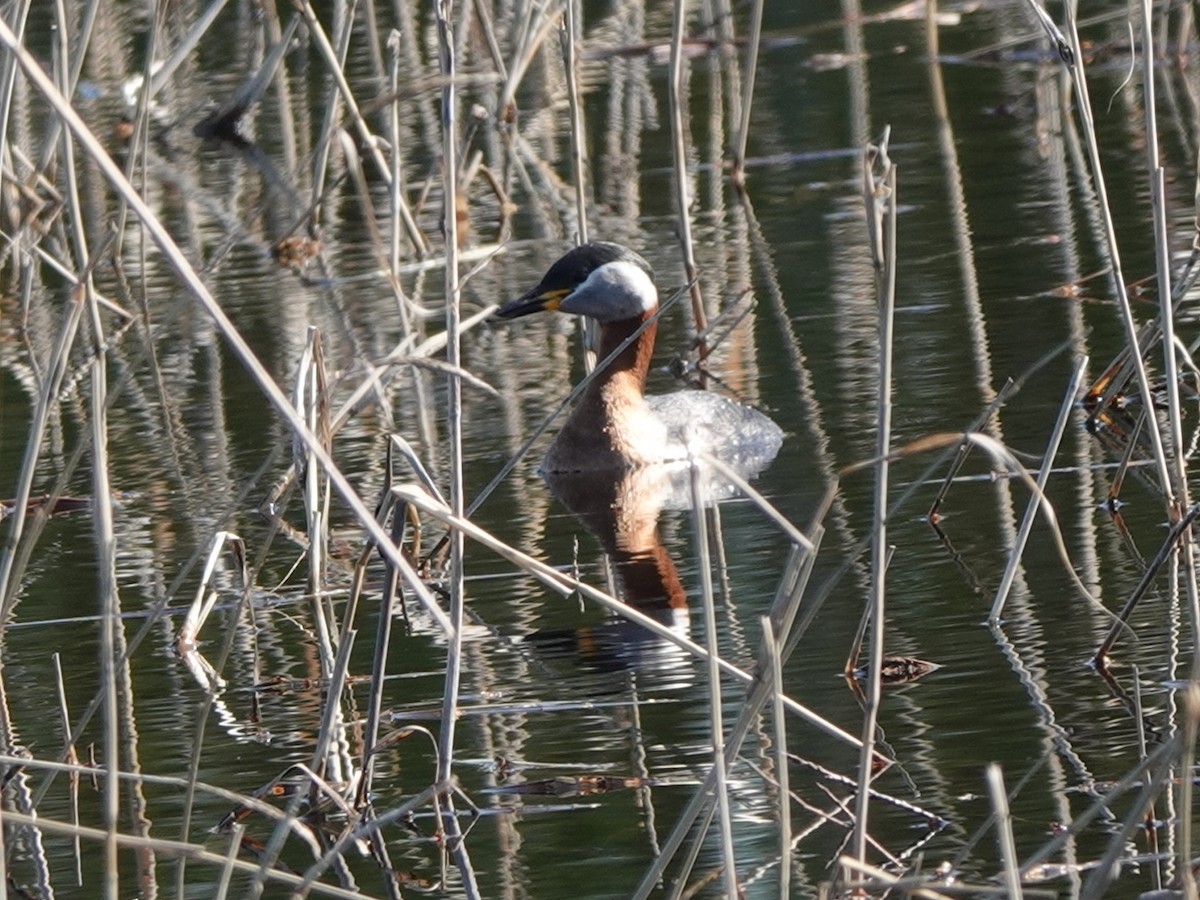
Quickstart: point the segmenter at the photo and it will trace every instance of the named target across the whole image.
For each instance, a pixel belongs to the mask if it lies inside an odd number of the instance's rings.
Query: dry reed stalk
[[[122,849],[148,848],[163,856],[203,863],[219,870],[228,865],[228,855],[210,852],[199,844],[118,833],[117,842]],[[93,843],[100,843],[106,838],[103,830],[85,826],[77,826],[6,809],[3,816],[7,823],[26,827],[35,825],[50,834],[72,837],[77,835],[83,840]],[[362,900],[362,892],[322,883],[306,887],[318,895],[345,900]],[[268,883],[296,890],[306,886],[302,877],[280,869],[274,869],[269,874]],[[237,859],[232,865],[242,875],[253,875],[258,869],[257,864]]]
[[[1183,737],[1179,764],[1177,768],[1179,789],[1178,810],[1177,872],[1188,900],[1195,900],[1198,892],[1193,857],[1194,826],[1192,820],[1195,790],[1193,777],[1197,736],[1200,731],[1200,687],[1194,677],[1186,689],[1183,706],[1184,718],[1182,731]],[[1169,774],[1175,774],[1164,772],[1164,778]]]
[[[55,652],[52,656],[59,707],[60,720],[64,741],[62,757],[70,763],[78,763],[78,757],[74,743],[71,739],[70,718],[62,670],[60,654]],[[69,785],[70,801],[69,822],[74,825],[80,824],[79,813],[79,779],[77,774],[73,774]],[[76,878],[78,884],[82,884],[82,871],[81,842],[77,837],[73,843]],[[0,870],[0,881],[3,881],[3,872]],[[0,845],[0,859],[4,856]]]
[[[754,0],[751,9],[751,19],[748,31],[748,44],[745,67],[742,79],[742,94],[740,106],[740,117],[737,128],[735,149],[732,162],[731,177],[733,184],[740,194],[745,194],[745,164],[751,117],[752,102],[755,86],[762,31],[764,0]]]
[[[9,129],[12,112],[12,103],[18,69],[18,64],[12,55],[4,57],[2,72],[0,76],[0,148],[9,148]],[[22,0],[15,5],[10,14],[16,41],[23,46],[25,36],[25,29],[33,0]]]
[[[1112,887],[1120,873],[1121,861],[1126,855],[1129,844],[1139,832],[1147,827],[1146,814],[1159,794],[1170,789],[1172,779],[1177,777],[1173,758],[1161,760],[1161,766],[1149,769],[1147,778],[1141,782],[1140,788],[1119,829],[1114,830],[1109,839],[1105,852],[1091,868],[1091,872],[1079,891],[1080,900],[1096,900],[1109,895]],[[1194,877],[1191,873],[1192,861],[1185,858],[1180,874],[1181,882],[1186,886],[1191,880],[1192,888],[1181,892],[1183,897],[1195,896]],[[1190,752],[1185,746],[1181,751],[1180,762],[1190,758]],[[1179,831],[1184,835],[1190,826],[1184,824]],[[1186,849],[1181,843],[1178,849],[1182,852]],[[1028,862],[1022,871],[1029,871]],[[1181,798],[1185,795],[1181,789]],[[1194,730],[1191,737],[1195,738]]]
[[[939,518],[939,511],[951,485],[965,463],[970,453],[970,444],[964,441],[956,454],[926,515],[927,520],[935,524]],[[1010,377],[986,408],[966,430],[977,431],[983,430],[999,409],[1015,391],[1016,387],[1015,383]]]
[[[586,135],[579,89],[577,48],[580,42],[580,30],[578,0],[565,0],[565,22],[560,34],[570,114],[570,150],[572,182],[574,187],[577,223],[577,243],[581,244],[589,242],[587,182],[590,168],[586,149]],[[595,364],[594,352],[591,356],[591,366]]]
[[[85,11],[78,34],[78,44],[74,49],[70,45],[70,29],[64,0],[56,0],[54,10],[56,28],[53,36],[56,52],[53,64],[60,87],[68,97],[73,95],[87,53],[89,41],[96,14],[97,0],[92,0]],[[42,152],[37,165],[38,171],[45,171],[50,167],[59,152],[59,139],[62,133],[62,124],[57,120],[52,120],[48,125],[48,132],[42,142]],[[77,229],[82,225],[76,221],[71,224]]]
[[[424,257],[430,250],[426,237],[417,224],[407,200],[400,127],[402,117],[399,98],[401,46],[400,34],[393,30],[389,35],[387,46],[389,81],[393,99],[388,108],[388,119],[391,167],[388,271],[397,295],[403,338],[408,336],[411,328],[408,306],[399,283],[401,234],[405,234],[418,257]]]
[[[570,144],[571,174],[574,191],[576,217],[575,240],[578,245],[589,241],[587,182],[590,169],[586,149],[586,134],[583,117],[583,109],[579,91],[578,55],[577,50],[580,39],[578,0],[564,0],[565,21],[560,30],[560,36],[570,118]],[[598,328],[593,319],[583,317],[578,325],[582,336],[581,348],[584,372],[591,373],[597,365],[596,350]]]
[[[998,764],[990,763],[985,771],[993,810],[993,818],[997,832],[1003,871],[1002,875],[1008,897],[1012,900],[1021,900],[1023,895],[1012,827],[1012,819],[1004,784],[1002,770]]]
[[[799,548],[812,555],[816,550],[813,541],[793,524],[742,475],[722,460],[705,452],[699,452],[695,455],[704,465],[714,470],[752,504],[774,525],[786,536],[794,547]]]
[[[1085,355],[1077,361],[1076,367],[1064,395],[1060,410],[1043,456],[1037,479],[1038,490],[1043,493],[1053,470],[1058,448],[1074,410],[1089,360]],[[1039,504],[1038,496],[1034,495],[1030,498],[1014,544],[1010,551],[1007,563],[995,596],[988,620],[993,623],[999,622],[1004,605],[1016,576],[1017,570],[1036,517]]]
[[[1175,552],[1177,544],[1188,531],[1200,512],[1200,502],[1193,505],[1173,527],[1156,555],[1150,562],[1121,610],[1116,616],[1110,630],[1092,658],[1092,663],[1100,667],[1104,666],[1119,633],[1127,627],[1126,623],[1133,610],[1150,587],[1169,557]]]
[[[524,14],[519,22],[512,23],[509,38],[513,51],[513,59],[507,70],[495,112],[496,117],[503,122],[511,121],[511,115],[515,108],[515,95],[527,71],[557,20],[557,7],[571,0],[556,0],[556,2],[541,4],[532,3],[523,5],[521,10]],[[490,16],[480,20],[491,23]],[[481,7],[483,3],[478,3],[477,8]]]
[[[314,828],[299,819],[298,813],[305,799],[314,807],[320,795],[340,799],[336,791],[311,767],[298,763],[288,767],[272,784],[279,784],[294,773],[300,773],[308,783],[309,791],[296,790],[289,800],[283,814],[277,817],[272,833],[257,854],[258,858],[250,891],[252,896],[258,896],[278,870],[276,864],[290,830],[302,835],[314,858],[322,858],[323,845]],[[330,718],[329,710],[339,701],[330,699],[322,709],[322,736],[325,732]]]
[[[871,619],[868,671],[854,819],[853,855],[860,861],[866,862],[867,828],[870,796],[869,789],[873,774],[878,715],[881,699],[881,682],[884,653],[889,467],[891,444],[893,337],[896,281],[896,170],[888,155],[888,137],[886,133],[880,145],[868,147],[863,160],[863,186],[870,246],[876,276],[879,355],[879,382],[876,416],[876,451],[878,462],[875,476],[871,552]]]
[[[1070,823],[1023,862],[1021,869],[1022,876],[1059,853],[1068,842],[1075,839],[1097,819],[1106,814],[1111,814],[1111,809],[1132,789],[1140,785],[1145,787],[1144,776],[1149,772],[1160,773],[1149,780],[1153,781],[1170,768],[1174,760],[1181,752],[1183,737],[1177,733],[1164,740],[1150,756],[1140,761],[1115,782],[1103,795],[1097,798],[1079,814],[1073,817]]]
[[[299,437],[293,437],[293,462],[305,476],[302,494],[307,536],[308,588],[312,602],[313,622],[316,632],[322,680],[332,679],[338,640],[335,617],[326,597],[326,573],[328,556],[330,491],[328,483],[310,449],[305,447]],[[307,430],[316,437],[323,452],[332,455],[328,391],[320,331],[309,325],[304,350],[298,365],[292,403],[304,417]]]
[[[400,346],[379,363],[370,367],[365,375],[342,403],[330,426],[331,437],[336,437],[350,420],[363,411],[385,399],[383,388],[391,381],[391,372],[397,367],[403,365],[417,366],[426,364],[430,356],[443,350],[450,339],[444,331],[426,338],[412,349],[401,349],[415,338],[415,334],[410,332],[403,338]],[[273,506],[293,482],[300,468],[294,464],[272,489],[264,503],[268,506]],[[497,307],[492,305],[463,320],[457,332],[461,335],[489,319]],[[430,364],[431,368],[462,378],[486,391],[491,391],[490,387],[476,379],[466,370]],[[367,396],[375,391],[375,401],[368,401]],[[437,265],[444,266],[444,261],[438,258]],[[410,454],[410,460],[416,457]]]
[[[717,663],[720,653],[707,524],[705,512],[708,498],[701,482],[701,472],[697,461],[692,460],[689,466],[689,480],[696,563],[700,578],[701,598],[704,622],[709,699],[708,709],[715,796],[722,855],[722,866],[726,897],[737,897],[739,892],[738,877],[733,844],[731,813],[724,760],[724,724],[720,673]]]
[[[1169,236],[1167,231],[1165,177],[1159,151],[1155,95],[1154,46],[1150,0],[1142,0],[1140,5],[1143,45],[1141,50],[1144,97],[1147,165],[1150,178],[1155,244],[1155,255],[1159,302],[1159,318],[1163,348],[1163,375],[1165,379],[1170,433],[1172,492],[1174,505],[1170,512],[1173,519],[1180,517],[1191,504],[1188,480],[1186,449],[1183,427],[1177,340],[1175,331]],[[1192,532],[1187,530],[1179,545],[1181,564],[1173,568],[1183,576],[1193,630],[1200,627],[1200,588],[1196,573],[1196,552]],[[1192,640],[1192,671],[1200,676],[1200,640]],[[1147,406],[1147,413],[1155,407]]]
[[[8,850],[6,843],[6,838],[9,828],[5,820],[6,812],[0,807],[0,885],[4,885],[0,889],[3,893],[2,897],[7,900],[7,887],[12,881],[7,868]],[[80,842],[77,837],[74,842],[76,863],[77,883],[82,884],[81,878],[78,874],[79,870],[79,859],[80,853],[79,848]],[[77,825],[78,821],[73,821],[71,825]]]
[[[443,195],[442,220],[445,259],[444,294],[448,365],[455,370],[462,367],[460,341],[461,297],[458,267],[458,220],[457,216],[459,139],[456,56],[450,28],[453,0],[438,0],[435,6],[440,63],[444,84],[442,91],[441,116]],[[462,666],[462,632],[465,598],[464,563],[465,542],[461,531],[452,530],[449,535],[449,565],[446,580],[450,601],[450,633],[447,638],[445,679],[443,693],[436,780],[440,784],[450,784],[455,757],[454,750]],[[461,380],[453,376],[447,379],[446,413],[448,429],[450,511],[461,518],[464,509],[463,438]],[[453,856],[459,871],[464,892],[468,898],[478,898],[479,890],[451,797],[447,795],[441,821],[446,837],[445,847]]]
[[[102,317],[92,289],[91,271],[87,269],[80,280],[78,304],[87,308],[92,329],[90,376],[90,427],[92,474],[92,509],[101,620],[99,647],[99,689],[103,697],[103,763],[105,772],[102,806],[102,819],[105,830],[103,892],[107,900],[117,900],[119,888],[117,835],[120,828],[119,782],[115,774],[120,767],[120,714],[116,670],[117,630],[120,626],[120,608],[116,572],[116,540],[113,528],[112,492],[109,471],[107,415],[107,355]],[[84,231],[84,211],[80,199],[74,146],[67,141],[64,146],[63,164],[66,186],[64,193],[76,257],[81,262],[89,258],[87,237]],[[68,34],[65,10],[61,2],[56,5],[60,40],[65,41]],[[68,87],[71,80],[64,69],[67,54],[61,53],[58,77]]]
[[[325,886],[315,881],[333,864],[334,860],[345,854],[357,841],[364,840],[389,825],[403,820],[417,810],[434,801],[437,796],[450,790],[450,785],[444,782],[431,785],[401,805],[379,816],[361,821],[358,825],[342,834],[304,874],[302,879],[297,879],[296,895],[303,897],[311,890],[322,890]],[[353,895],[361,898],[361,893]]]
[[[782,653],[784,644],[771,619],[768,615],[761,619],[764,653],[769,661],[774,745],[775,749],[774,757],[777,786],[779,825],[780,867],[778,893],[780,900],[788,900],[791,895],[791,847],[792,841],[789,757],[787,751],[787,726],[783,703],[783,664]]]
[[[216,567],[227,543],[236,546],[241,545],[240,555],[243,560],[245,555],[244,543],[237,535],[224,531],[218,531],[213,537],[205,567],[192,602],[187,611],[184,622],[176,633],[174,641],[177,652],[184,654],[195,651],[199,633],[215,605],[219,595],[213,583]],[[243,570],[243,584],[247,584],[245,570]],[[215,684],[210,687],[217,690],[221,685]]]
[[[215,900],[224,900],[227,896],[237,858],[240,851],[244,828],[240,823],[235,823],[230,830],[230,839],[229,848],[226,858],[226,864],[222,869],[216,888]]]
[[[342,695],[347,681],[350,657],[357,631],[352,629],[344,634],[338,645],[338,654],[325,686],[323,707],[319,730],[313,749],[309,768],[322,778],[340,782],[349,782],[352,775],[352,767],[339,748],[347,743],[345,735],[346,722],[342,712]],[[310,784],[309,806],[315,808],[318,804],[318,790],[321,786],[315,776]],[[328,788],[325,793],[332,797],[340,799],[340,794]]]
[[[1131,670],[1131,682],[1133,689],[1133,714],[1136,731],[1139,763],[1147,758],[1146,722],[1144,716],[1144,709],[1140,671],[1138,665],[1132,665]],[[1158,829],[1151,827],[1147,829],[1147,842],[1150,853],[1156,858],[1159,854]],[[1152,868],[1155,890],[1162,890],[1162,860],[1156,859]],[[1152,822],[1157,820],[1152,801],[1147,813],[1148,821]]]
[[[675,199],[680,242],[696,334],[707,332],[707,319],[698,278],[691,224],[691,205],[692,201],[691,178],[688,163],[688,145],[685,119],[683,38],[687,23],[687,0],[673,0],[672,30],[669,67],[670,87],[669,91],[672,143],[672,156],[676,185]],[[707,359],[707,345],[702,340],[697,346],[700,361]]]
[[[367,700],[367,714],[363,732],[360,782],[355,806],[362,811],[370,802],[374,770],[374,756],[371,749],[377,744],[387,660],[399,573],[388,564],[379,602],[379,615],[376,627],[376,641]],[[389,442],[378,517],[382,525],[392,513],[392,537],[398,547],[403,539],[406,507],[396,507],[391,500],[392,472],[392,442]],[[352,597],[356,599],[365,577],[366,565],[373,550],[373,545],[369,540],[364,547],[355,571]]]
[[[954,897],[962,895],[962,890],[953,887],[938,890],[922,886],[910,879],[901,878],[886,870],[864,863],[845,854],[837,859],[837,865],[861,877],[873,879],[871,883],[863,881],[864,890],[869,892],[890,893],[894,888],[927,900],[950,900]],[[971,885],[966,888],[970,895],[1001,896],[1001,889]]]
[[[146,774],[134,775],[124,771],[117,771],[117,777],[123,782],[137,782],[179,792],[185,792],[193,789],[212,799],[230,803],[276,822],[284,822],[292,831],[293,836],[308,842],[313,835],[297,820],[289,820],[285,812],[257,797],[199,781],[193,782],[183,777]],[[38,772],[42,776],[47,776],[51,773],[91,777],[95,769],[85,762],[68,763],[27,757],[10,753],[0,753],[0,766]],[[314,842],[308,846],[314,851],[320,846]],[[285,774],[290,773],[290,767]]]

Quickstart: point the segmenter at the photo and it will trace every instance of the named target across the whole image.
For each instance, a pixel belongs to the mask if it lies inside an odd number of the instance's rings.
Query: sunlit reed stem
[[[707,320],[698,278],[691,225],[691,178],[688,168],[688,156],[683,91],[684,60],[682,46],[687,19],[687,0],[674,0],[671,48],[670,53],[670,88],[669,92],[674,173],[676,181],[676,206],[680,241],[695,326],[698,336],[707,331]],[[699,359],[704,360],[707,356],[707,344],[702,338],[697,345]]]
[[[577,48],[580,37],[577,4],[578,0],[566,0],[565,25],[561,33],[564,66],[571,121],[570,126],[572,173],[575,195],[578,244],[586,243],[589,239],[587,189],[587,171],[586,138],[584,127],[583,111],[579,93]]]
[[[453,516],[445,506],[431,497],[423,490],[410,485],[399,485],[393,490],[398,499],[408,502],[506,559],[564,597],[576,592],[604,609],[640,626],[663,640],[680,648],[699,660],[708,661],[709,655],[706,649],[637,609],[522,552],[501,541],[468,519]],[[791,698],[784,698],[787,710],[834,739],[855,747],[859,746],[859,740]],[[717,663],[725,675],[744,685],[750,685],[758,683],[748,672],[726,660],[718,658]],[[764,689],[762,703],[770,696]]]
[[[743,190],[745,185],[745,165],[753,96],[755,86],[763,20],[764,0],[754,0],[752,7],[745,67],[742,80],[742,95],[740,107],[740,120],[738,124],[737,143],[732,163],[732,181],[739,190]]]
[[[443,193],[444,274],[445,316],[447,338],[447,363],[454,370],[461,368],[460,335],[460,289],[458,268],[457,188],[458,164],[458,129],[455,55],[451,28],[453,0],[438,0],[436,8],[441,70],[444,81],[441,108]],[[449,592],[451,633],[448,640],[436,781],[442,784],[450,782],[454,759],[454,746],[462,663],[462,630],[465,588],[463,574],[464,537],[461,531],[452,528],[449,536],[450,550],[447,586]],[[447,415],[449,448],[450,510],[456,516],[462,517],[464,503],[461,379],[451,374],[447,386]],[[478,891],[451,797],[445,797],[447,812],[442,818],[448,846],[458,865],[464,891],[468,897],[478,897]]]
[[[71,763],[76,763],[78,759],[74,743],[71,739],[70,716],[61,662],[60,654],[56,652],[52,655],[59,708],[60,720],[64,741],[62,758]],[[79,780],[77,776],[72,779],[70,787],[70,820],[72,824],[79,824]],[[73,848],[77,883],[82,884],[81,841],[76,836]],[[0,883],[3,883],[2,861],[4,856],[0,845]]]
[[[168,858],[187,859],[208,865],[219,871],[229,864],[227,855],[212,853],[199,844],[128,834],[118,834],[118,842],[122,848],[148,848]],[[4,824],[19,829],[39,828],[49,834],[80,838],[92,844],[104,840],[104,833],[96,828],[78,826],[44,817],[13,811],[4,811]],[[363,900],[363,892],[329,884],[322,884],[312,888],[312,893],[324,897],[339,898],[343,900]],[[304,886],[304,881],[300,876],[281,869],[273,869],[267,875],[267,883],[297,890]],[[257,863],[239,859],[233,864],[240,875],[252,875],[258,873]],[[28,760],[22,760],[21,765],[27,764]],[[303,896],[296,893],[288,896]]]
[[[1147,164],[1151,189],[1160,326],[1163,346],[1163,375],[1166,385],[1170,435],[1172,490],[1175,502],[1171,517],[1177,519],[1191,503],[1188,488],[1186,446],[1182,422],[1177,341],[1175,328],[1169,240],[1166,217],[1165,171],[1160,161],[1155,94],[1155,53],[1150,0],[1141,0],[1141,14],[1143,45],[1141,50],[1145,116]],[[1193,633],[1200,627],[1200,588],[1197,584],[1195,550],[1192,534],[1189,529],[1183,535],[1179,547],[1182,564],[1174,569],[1183,575]],[[1192,678],[1200,677],[1200,640],[1192,640]]]
[[[1147,756],[1147,747],[1141,677],[1139,667],[1133,664],[1130,673],[1132,689],[1134,724],[1136,728],[1139,761],[1144,762]],[[1159,838],[1158,829],[1152,827],[1147,829],[1147,839],[1150,852],[1155,858],[1151,867],[1151,872],[1156,890],[1161,890],[1164,859],[1158,858]],[[1152,804],[1148,814],[1151,822],[1157,818]]]
[[[1045,451],[1037,480],[1038,492],[1043,495],[1052,472],[1060,443],[1075,407],[1088,362],[1088,357],[1084,356],[1079,359],[1064,396],[1057,419]],[[998,622],[1015,578],[1025,546],[1037,515],[1040,504],[1039,494],[1034,494],[1030,499],[1014,544],[1010,551],[1008,561],[989,615],[989,622]]]
[[[715,774],[714,786],[720,831],[726,897],[738,897],[738,884],[736,862],[733,847],[732,826],[724,759],[724,735],[720,671],[716,663],[720,656],[706,513],[706,497],[700,481],[702,474],[698,462],[693,460],[690,466],[690,488],[693,528],[696,551],[696,563],[700,578],[702,607],[704,615],[709,693],[710,735],[712,755],[712,770]]]
[[[399,282],[400,264],[400,245],[401,223],[418,257],[424,257],[429,249],[428,242],[416,222],[405,194],[406,180],[404,172],[400,130],[401,113],[399,96],[400,80],[401,34],[394,30],[390,33],[387,47],[389,56],[389,83],[393,98],[388,110],[389,141],[391,145],[391,191],[390,242],[389,251],[391,274],[397,292],[401,317],[404,327],[403,338],[409,335],[408,311]]]
[[[18,66],[14,57],[8,54],[3,61],[3,73],[0,77],[0,152],[7,156],[9,151],[8,140],[8,131],[10,122],[12,98],[15,86]],[[25,28],[32,0],[23,0],[10,13],[17,42],[23,44]],[[0,589],[0,597],[4,593]]]
[[[1197,736],[1200,731],[1200,686],[1194,679],[1185,691],[1184,704],[1183,741],[1180,763],[1178,767],[1179,796],[1178,811],[1178,872],[1185,889],[1184,897],[1195,898],[1198,892],[1193,865],[1192,847],[1193,843],[1193,825],[1192,820],[1194,793],[1194,767]]]
[[[969,456],[971,445],[965,440],[960,446],[947,472],[926,516],[935,525],[940,515],[939,511],[951,485]],[[1009,378],[984,410],[966,430],[977,431],[985,429],[987,424],[1015,390],[1015,382]]]
[[[113,529],[112,495],[109,473],[107,416],[107,360],[104,322],[93,289],[90,269],[83,269],[79,284],[90,315],[92,335],[90,378],[90,411],[92,462],[92,510],[101,619],[99,649],[100,689],[103,693],[103,763],[105,771],[102,808],[105,833],[103,892],[107,900],[115,900],[119,895],[118,844],[117,837],[120,827],[120,787],[117,774],[121,766],[120,745],[121,726],[115,666],[116,630],[120,625],[120,609],[116,576],[116,541]],[[89,256],[84,224],[86,219],[80,198],[74,145],[57,120],[55,126],[63,136],[62,160],[66,184],[65,194],[77,264],[85,267]],[[58,56],[56,69],[60,84],[70,91],[70,78],[65,69],[69,52],[66,11],[61,1],[56,6],[57,18]]]
[[[26,438],[27,442],[20,471],[16,480],[15,498],[8,528],[0,548],[0,622],[6,622],[17,598],[17,592],[12,577],[18,556],[18,550],[28,515],[28,505],[37,468],[53,409],[57,406],[59,393],[69,364],[69,359],[85,307],[82,291],[82,283],[77,283],[69,294],[57,340],[44,369],[35,406]]]
[[[577,50],[579,41],[578,0],[565,0],[565,22],[560,32],[570,114],[570,136],[572,177],[575,195],[577,243],[586,243],[589,239],[587,188],[587,172],[586,138],[581,99],[579,95]],[[591,373],[596,365],[597,324],[591,318],[583,318],[581,322],[583,359],[585,373]]]
[[[1000,847],[1003,870],[1003,879],[1007,889],[1006,896],[1012,900],[1019,900],[1023,896],[1012,827],[1012,821],[1000,765],[991,762],[987,768],[987,779]]]
[[[394,567],[388,565],[380,597],[379,616],[376,628],[376,639],[367,707],[367,717],[363,732],[363,759],[361,767],[361,779],[356,805],[361,809],[370,803],[376,758],[374,750],[378,742],[379,726],[382,713],[382,695],[386,679],[387,656],[390,645],[395,602],[400,578]],[[381,504],[381,522],[390,508],[393,513],[392,531],[397,547],[403,539],[407,505],[394,505],[390,493],[391,467],[391,454],[389,450],[386,494]],[[362,566],[356,573],[356,580],[359,584],[365,572],[365,557]]]
[[[335,859],[352,849],[355,843],[369,838],[387,826],[403,820],[433,801],[439,793],[448,792],[451,785],[441,782],[430,786],[401,805],[376,818],[365,819],[356,828],[346,829],[338,839],[304,874],[303,880],[300,884],[295,896],[304,897],[309,890],[325,890],[326,885],[315,883],[317,879],[330,867]],[[357,891],[348,895],[361,900],[362,894]]]
[[[888,491],[891,436],[893,332],[896,282],[896,170],[887,153],[887,134],[877,147],[869,147],[863,158],[864,194],[876,280],[878,313],[879,369],[876,429],[876,471],[871,551],[871,627],[869,639],[869,662],[859,764],[852,855],[861,862],[866,862],[870,786],[873,772],[875,738],[881,694],[881,675],[884,653]],[[876,163],[880,168],[879,178],[873,173]]]
[[[787,749],[787,726],[783,702],[783,682],[782,653],[784,644],[780,633],[776,631],[770,617],[763,616],[761,620],[764,648],[770,663],[771,683],[772,718],[774,728],[776,789],[778,797],[780,864],[778,893],[780,900],[789,900],[791,893],[792,836],[789,761]]]
[[[526,3],[520,5],[524,15],[520,22],[510,25],[509,40],[513,54],[499,98],[496,114],[501,121],[506,121],[515,102],[516,92],[528,69],[536,57],[538,50],[557,20],[551,13],[557,10],[557,3]]]
[[[382,81],[385,75],[384,57],[381,47],[380,34],[375,0],[363,0],[362,6],[363,18],[367,40],[366,41],[374,75],[377,80]]]
[[[235,823],[230,830],[230,839],[229,848],[226,858],[226,865],[222,868],[215,895],[215,900],[225,900],[231,881],[237,859],[241,848],[244,826],[240,823]]]
[[[335,739],[342,740],[345,726],[342,710],[342,693],[346,683],[351,653],[357,632],[352,629],[341,636],[337,655],[325,687],[322,717],[310,764],[311,769],[329,779],[343,781],[347,773],[340,771],[340,755],[334,748]],[[316,808],[318,785],[312,784],[310,788],[310,806]]]
[[[442,218],[445,260],[444,273],[445,317],[448,340],[446,351],[448,364],[456,367],[460,365],[458,249],[458,235],[456,209],[457,189],[457,129],[454,49],[450,25],[452,0],[438,0],[437,19],[442,74],[445,80],[441,106],[442,116],[443,158],[441,163],[444,195]],[[462,582],[463,539],[460,532],[452,529],[450,537],[450,555],[449,590],[451,601],[450,620],[457,636],[448,647],[441,727],[439,781],[447,781],[453,764],[453,750],[461,658]],[[463,506],[461,382],[452,376],[447,382],[447,416],[450,464],[449,504],[454,515],[462,515]]]
[[[70,47],[70,33],[64,0],[57,0],[55,7],[56,11],[55,48],[62,58],[59,62],[58,76],[60,88],[68,96],[73,96],[88,49],[88,43],[95,20],[98,0],[93,0],[84,11],[75,48]],[[47,131],[42,142],[42,150],[36,165],[39,172],[46,171],[58,152],[58,143],[62,135],[62,123],[55,117],[47,122]],[[69,71],[62,67],[70,66]]]
[[[272,82],[275,88],[281,158],[286,171],[298,174],[297,126],[294,112],[286,58],[280,58],[279,70]],[[262,10],[263,24],[268,41],[278,46],[290,45],[300,18],[298,14],[293,13],[285,35],[277,9],[269,6]]]
[[[327,680],[332,677],[335,652],[333,627],[324,602],[325,537],[327,529],[321,486],[321,470],[311,452],[297,441],[295,449],[297,463],[305,474],[303,497],[308,539],[307,555],[309,570],[308,584],[320,658],[321,678]],[[296,377],[295,408],[305,415],[307,429],[316,436],[326,450],[327,429],[321,427],[324,386],[322,358],[319,332],[310,326],[305,347]]]
[[[119,715],[115,671],[115,630],[120,624],[120,613],[116,582],[116,544],[113,528],[111,490],[108,472],[107,443],[107,419],[105,413],[106,373],[105,352],[98,348],[92,374],[93,514],[96,534],[99,592],[103,616],[100,645],[101,663],[101,684],[105,692],[104,737],[105,768],[104,817],[106,832],[105,897],[118,898],[117,837],[119,826],[119,787],[116,774],[120,767],[119,740]]]

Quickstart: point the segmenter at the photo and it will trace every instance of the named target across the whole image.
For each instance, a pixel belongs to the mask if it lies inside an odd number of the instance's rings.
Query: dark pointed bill
[[[570,293],[570,289],[556,289],[535,293],[536,289],[504,305],[497,311],[496,315],[501,318],[515,318],[546,310],[556,310],[565,296]]]

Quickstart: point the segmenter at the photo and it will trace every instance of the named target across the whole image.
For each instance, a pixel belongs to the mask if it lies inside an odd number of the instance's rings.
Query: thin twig
[[[1059,445],[1076,403],[1088,363],[1088,357],[1084,356],[1079,359],[1064,396],[1057,419],[1044,454],[1037,480],[1038,491],[1044,492],[1053,468]],[[1036,495],[1030,499],[1015,542],[1009,554],[1008,561],[989,614],[989,622],[998,622],[1013,582],[1037,514],[1039,501]]]

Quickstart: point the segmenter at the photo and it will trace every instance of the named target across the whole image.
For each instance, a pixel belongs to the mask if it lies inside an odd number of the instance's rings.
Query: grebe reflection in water
[[[643,393],[654,346],[656,322],[647,323],[658,307],[658,294],[649,264],[637,254],[615,243],[593,242],[576,247],[557,260],[533,289],[499,309],[500,318],[515,318],[548,309],[593,318],[599,325],[598,359],[603,360],[645,324],[642,333],[590,382],[547,453],[542,469],[549,473],[618,470],[687,459],[689,446],[705,452],[750,475],[762,469],[774,458],[782,441],[782,430],[762,413],[720,395],[704,391],[688,390],[647,398]]]
[[[620,470],[545,474],[550,492],[597,540],[611,564],[618,599],[684,638],[689,634],[688,596],[675,564],[659,533],[659,518],[665,498],[671,494],[671,469],[665,466],[646,466]],[[695,673],[681,647],[639,624],[616,614],[602,622],[575,629],[538,630],[526,636],[547,657],[566,656],[593,671],[637,671],[647,675],[655,673],[653,684],[659,689],[684,687],[692,682]]]

